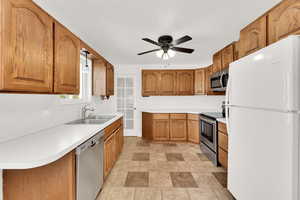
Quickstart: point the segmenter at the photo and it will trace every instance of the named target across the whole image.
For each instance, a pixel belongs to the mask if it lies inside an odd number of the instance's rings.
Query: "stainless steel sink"
[[[102,124],[110,120],[111,119],[78,119],[80,120],[78,120],[73,121],[65,124],[69,125],[82,124]]]
[[[105,123],[110,120],[114,118],[116,116],[112,115],[92,115],[85,119],[82,119],[76,120],[65,124],[69,125],[84,124],[101,124]]]
[[[108,119],[109,120],[115,117],[115,115],[91,115],[86,118],[88,119],[102,119],[100,120],[104,119],[104,120]]]

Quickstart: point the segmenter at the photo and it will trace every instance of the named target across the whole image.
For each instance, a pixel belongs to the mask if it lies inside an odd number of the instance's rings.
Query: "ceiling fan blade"
[[[160,44],[159,43],[148,38],[144,38],[141,40],[143,40],[150,43],[155,45],[160,46]]]
[[[162,49],[155,49],[153,50],[152,50],[140,53],[137,55],[141,55],[149,53],[154,52],[161,50]]]
[[[178,39],[174,42],[174,45],[178,45],[191,40],[193,39],[189,36],[187,35],[183,37]]]
[[[190,54],[194,52],[194,49],[183,48],[179,47],[172,47],[171,49],[175,51],[185,53],[189,53]]]

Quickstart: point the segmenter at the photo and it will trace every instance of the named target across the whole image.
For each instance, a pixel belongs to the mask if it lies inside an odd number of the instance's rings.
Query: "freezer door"
[[[274,112],[259,110],[254,110],[243,108],[229,108],[230,117],[228,122],[228,128],[230,133],[229,138],[228,161],[228,188],[235,198],[239,200],[298,200],[299,160],[299,143],[298,132],[299,118],[298,114]]]
[[[299,36],[291,36],[271,45],[255,53],[245,57],[235,62],[230,65],[229,75],[230,79],[227,93],[229,96],[228,103],[231,105],[235,105],[247,107],[270,109],[285,111],[292,110],[300,110],[299,102],[300,68],[299,61],[300,55],[299,46],[300,48]]]

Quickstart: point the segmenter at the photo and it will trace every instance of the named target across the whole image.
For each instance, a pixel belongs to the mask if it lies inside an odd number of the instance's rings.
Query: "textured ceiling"
[[[171,65],[197,65],[211,62],[211,56],[215,51],[232,42],[238,39],[239,35],[239,30],[279,2],[281,0],[225,0],[227,1],[213,0],[206,1],[200,0],[153,0],[149,1],[141,0],[65,0],[34,0],[38,4],[77,35],[111,62],[114,64],[135,64],[158,65],[164,62],[157,58],[154,53],[142,56],[136,56],[140,52],[150,50],[155,48],[155,46],[142,41],[141,38],[148,37],[156,40],[160,35],[167,34],[172,35],[175,39],[187,34],[193,37],[193,40],[182,45],[184,47],[194,48],[195,52],[191,55],[181,54],[178,53],[174,58],[168,61]]]

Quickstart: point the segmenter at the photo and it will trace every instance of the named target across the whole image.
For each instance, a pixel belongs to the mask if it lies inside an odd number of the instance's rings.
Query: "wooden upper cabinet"
[[[177,71],[176,76],[177,76],[176,81],[177,79],[176,88],[177,88],[176,93],[178,95],[193,95],[194,93],[194,71],[192,70],[184,70],[180,71]]]
[[[230,63],[234,61],[234,45],[232,44],[226,47],[222,50],[222,69],[229,68]]]
[[[114,67],[109,63],[107,63],[106,72],[106,96],[113,96],[114,94]]]
[[[267,17],[263,16],[252,23],[245,28],[240,32],[239,53],[239,57],[243,57],[252,53],[260,49],[265,47],[267,44]]]
[[[64,27],[56,22],[55,25],[55,56],[54,61],[55,59],[54,66],[54,92],[64,94],[79,94],[80,84],[80,40]]]
[[[212,94],[211,87],[210,76],[211,78],[213,65],[211,65],[205,68],[205,93],[208,95]]]
[[[92,95],[95,96],[105,96],[106,92],[106,61],[102,59],[94,59],[93,62],[92,73],[93,78]]]
[[[176,73],[175,71],[167,70],[165,71],[160,71],[159,76],[159,84],[158,91],[159,95],[174,95],[176,90],[175,84],[176,82]]]
[[[300,1],[298,0],[284,0],[284,1],[272,10],[270,11],[269,16],[269,24],[268,28],[269,38],[269,44],[271,44],[289,35],[294,34],[300,34]]]
[[[1,47],[0,64],[0,90],[5,91],[48,93],[51,93],[53,88],[53,29],[51,17],[44,12],[31,1],[29,0],[1,0],[1,16],[0,27],[1,31],[0,40]]]
[[[157,71],[147,70],[146,71],[142,71],[142,96],[146,96],[155,95],[158,93],[158,89],[159,73]]]
[[[222,68],[222,51],[220,51],[216,53],[213,55],[213,61],[212,74],[213,74],[221,70]]]
[[[200,95],[206,94],[205,93],[205,69],[203,68],[204,69],[199,69],[195,70],[195,85],[194,90],[195,88],[195,94]]]

